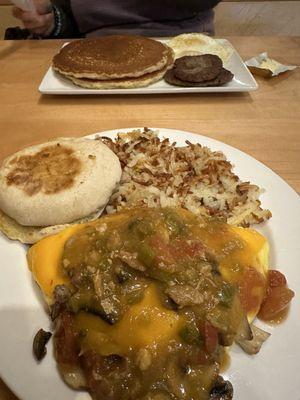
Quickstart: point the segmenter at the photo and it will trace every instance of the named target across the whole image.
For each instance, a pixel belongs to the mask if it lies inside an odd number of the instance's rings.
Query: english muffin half
[[[6,158],[0,168],[0,228],[10,239],[17,239],[25,243],[33,243],[43,237],[61,230],[71,224],[91,220],[98,218],[119,181],[121,176],[121,167],[118,157],[105,145],[101,142],[83,138],[58,138],[58,139],[24,149]]]

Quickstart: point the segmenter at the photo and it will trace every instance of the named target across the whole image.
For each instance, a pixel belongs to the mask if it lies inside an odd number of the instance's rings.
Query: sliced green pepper
[[[153,249],[146,243],[142,243],[139,247],[138,252],[138,258],[142,263],[148,267],[150,267],[152,266],[156,255]]]
[[[179,332],[179,336],[188,344],[196,345],[201,346],[203,345],[203,341],[197,328],[192,325],[185,325]]]
[[[219,293],[218,294],[219,301],[222,306],[229,308],[231,305],[236,292],[236,287],[228,283],[224,283]]]

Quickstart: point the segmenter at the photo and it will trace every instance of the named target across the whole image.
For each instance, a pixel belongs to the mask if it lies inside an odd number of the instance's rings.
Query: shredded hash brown
[[[111,197],[106,209],[107,213],[113,213],[125,208],[138,207],[165,207],[169,206],[182,207],[199,215],[221,217],[231,224],[246,227],[252,224],[263,222],[271,217],[271,212],[261,208],[261,203],[259,199],[261,189],[256,185],[241,181],[238,176],[233,173],[233,167],[222,152],[212,151],[206,147],[186,141],[186,147],[176,147],[176,143],[170,143],[169,139],[162,139],[158,138],[158,132],[146,128],[142,131],[137,129],[129,133],[120,133],[115,140],[105,137],[99,138],[119,157],[123,171],[120,185]]]

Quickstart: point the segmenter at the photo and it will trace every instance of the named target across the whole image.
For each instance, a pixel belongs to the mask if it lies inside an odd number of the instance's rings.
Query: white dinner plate
[[[185,93],[229,92],[246,92],[256,90],[258,85],[247,67],[237,52],[229,42],[225,39],[216,39],[221,43],[226,45],[232,47],[232,54],[229,60],[224,66],[234,74],[234,77],[232,81],[224,85],[215,87],[179,87],[170,85],[163,80],[143,88],[123,89],[87,89],[77,86],[67,79],[58,74],[50,67],[46,73],[40,85],[39,90],[42,94],[71,95],[84,95],[89,94],[96,95],[105,94],[109,95],[116,94],[142,94]],[[166,43],[167,39],[161,39],[162,42]]]
[[[271,256],[270,265],[281,270],[286,276],[290,286],[296,293],[287,319],[283,324],[273,327],[257,324],[273,334],[263,346],[260,353],[254,356],[248,356],[234,345],[231,350],[231,365],[223,375],[232,382],[234,389],[234,400],[300,400],[300,383],[299,379],[300,363],[300,277],[299,271],[300,249],[299,243],[300,233],[300,200],[296,192],[277,175],[261,163],[244,153],[225,144],[203,136],[181,131],[160,129],[160,136],[167,137],[181,145],[187,140],[193,143],[200,143],[209,147],[213,150],[221,150],[235,166],[235,172],[244,180],[250,180],[266,190],[261,198],[263,207],[271,209],[273,216],[266,224],[257,227],[269,240],[271,248]],[[17,242],[11,241],[0,235],[1,278],[0,283],[0,375],[21,400],[90,400],[88,393],[73,391],[65,385],[58,374],[52,353],[51,340],[48,346],[48,354],[39,365],[32,356],[32,339],[39,328],[50,329],[50,320],[44,310],[44,304],[40,293],[26,265],[26,247]],[[100,133],[106,136],[115,137],[117,132],[131,130],[124,129]]]

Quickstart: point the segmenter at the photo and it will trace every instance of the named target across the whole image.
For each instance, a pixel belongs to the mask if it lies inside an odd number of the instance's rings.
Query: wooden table
[[[248,94],[200,94],[131,96],[42,96],[37,89],[40,82],[61,42],[57,41],[25,41],[8,42],[0,41],[0,159],[25,146],[59,136],[79,136],[108,129],[143,126],[173,128],[191,131],[217,139],[245,151],[271,168],[291,185],[296,191],[300,192],[300,69],[290,72],[269,80],[258,78],[259,90]],[[300,38],[278,37],[230,37],[229,39],[245,60],[267,50],[272,57],[287,64],[300,65]],[[16,399],[0,380],[0,400]]]

